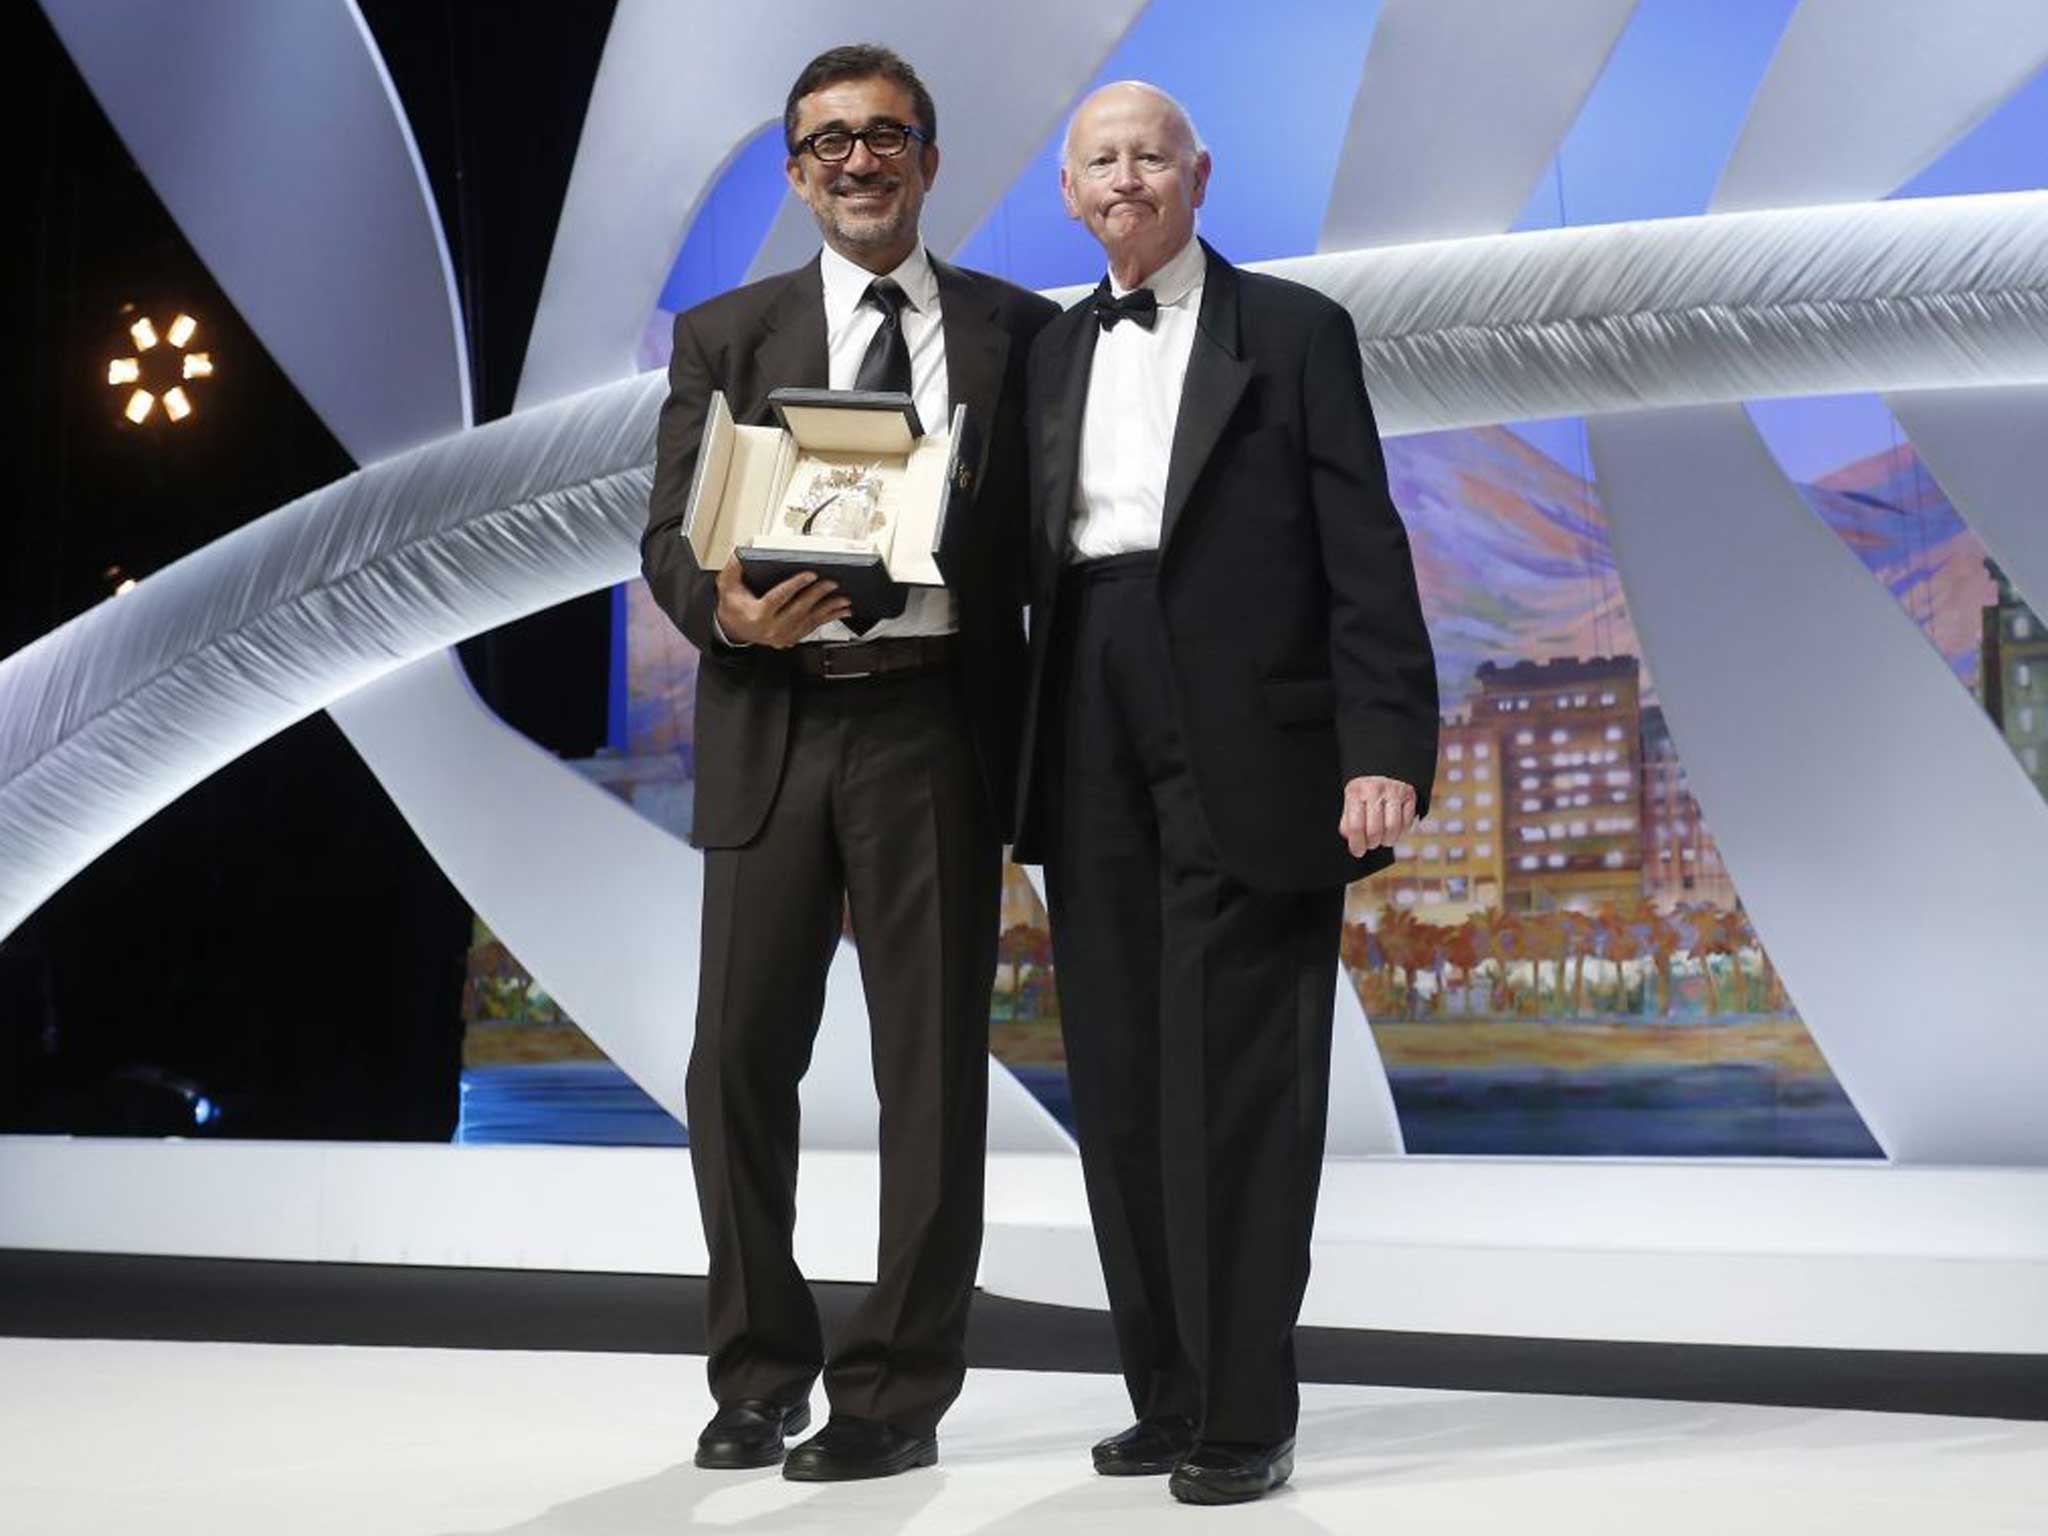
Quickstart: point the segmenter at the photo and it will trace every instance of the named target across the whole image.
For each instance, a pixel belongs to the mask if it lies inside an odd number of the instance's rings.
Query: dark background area
[[[0,1131],[446,1140],[456,1125],[468,911],[327,716],[297,724],[188,793],[99,859],[0,945]],[[143,576],[356,467],[233,310],[133,162],[36,6],[16,5],[4,25],[13,96],[33,125],[18,179],[26,202],[6,254],[28,354],[10,374],[10,494],[0,526],[0,655],[9,653],[109,596],[119,575]],[[480,421],[509,413],[611,7],[609,0],[361,0],[426,163],[455,266]],[[589,756],[605,739],[611,603],[601,592],[464,644],[461,654],[485,699],[516,727],[563,756]],[[128,425],[103,374],[132,317],[127,305],[164,323],[181,308],[197,317],[218,368],[186,422]],[[219,1115],[200,1125],[193,1108],[202,1093]]]

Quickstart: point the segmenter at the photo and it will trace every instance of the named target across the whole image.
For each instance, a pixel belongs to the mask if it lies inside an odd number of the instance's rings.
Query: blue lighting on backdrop
[[[1559,152],[1513,228],[1523,230],[1695,215],[1704,212],[1797,0],[1727,0],[1705,7],[1693,0],[1642,0],[1623,32]]]
[[[1203,234],[1226,258],[1241,263],[1315,251],[1379,6],[1376,0],[1276,0],[1259,9],[1257,25],[1245,26],[1246,8],[1235,0],[1157,0],[1144,13],[1075,100],[1103,84],[1134,77],[1150,81],[1181,99],[1215,153],[1216,166],[1201,224]],[[1095,282],[1105,269],[1100,248],[1065,212],[1056,188],[1064,118],[1010,192],[959,252],[960,262],[1035,288]]]
[[[748,139],[713,183],[690,227],[660,296],[659,308],[673,313],[681,311],[740,284],[768,232],[784,197],[788,195],[784,171],[786,157],[779,116]]]
[[[1900,197],[1923,197],[2034,190],[2048,185],[2048,68],[2044,68],[2029,85],[2018,91],[1955,146],[1893,194]]]

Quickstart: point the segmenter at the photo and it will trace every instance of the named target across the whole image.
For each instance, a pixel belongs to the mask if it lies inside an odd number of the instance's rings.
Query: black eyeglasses
[[[931,143],[931,135],[917,127],[892,123],[879,123],[860,130],[828,129],[815,132],[797,141],[791,152],[796,155],[808,150],[821,163],[834,164],[844,162],[851,157],[856,143],[864,143],[872,154],[881,158],[894,158],[901,155],[913,141],[923,144]]]

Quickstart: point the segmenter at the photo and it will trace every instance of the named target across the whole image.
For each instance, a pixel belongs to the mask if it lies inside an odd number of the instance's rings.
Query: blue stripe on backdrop
[[[1554,161],[1513,227],[1516,231],[1699,214],[1704,211],[1798,0],[1720,0],[1709,6],[1694,0],[1641,0]]]
[[[674,314],[740,284],[769,230],[783,198],[789,195],[782,170],[786,157],[779,119],[764,126],[742,146],[715,180],[689,228],[661,294],[659,308]]]
[[[2030,190],[2048,187],[2048,67],[1924,171],[1893,193],[1894,197],[1923,197]]]
[[[630,751],[631,686],[628,650],[629,623],[627,583],[612,587],[610,594],[611,631],[607,691],[607,745],[614,752],[623,754]]]
[[[1102,84],[1135,77],[1156,84],[1184,102],[1217,161],[1201,231],[1227,258],[1241,262],[1314,252],[1379,5],[1377,0],[1278,0],[1252,11],[1239,0],[1154,0],[1075,101]],[[959,262],[1035,288],[1094,281],[1104,269],[1100,248],[1064,211],[1056,185],[1064,120],[1000,204],[957,252]]]

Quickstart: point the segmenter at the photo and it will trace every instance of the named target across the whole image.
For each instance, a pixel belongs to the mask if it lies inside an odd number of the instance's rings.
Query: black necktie
[[[1128,319],[1143,329],[1152,330],[1157,320],[1158,304],[1155,294],[1148,288],[1135,289],[1118,298],[1111,296],[1106,280],[1098,288],[1094,302],[1095,315],[1104,331],[1112,330],[1120,320]]]
[[[860,363],[855,382],[857,390],[895,392],[907,395],[913,393],[911,365],[907,343],[903,335],[900,316],[908,301],[901,287],[892,279],[884,277],[871,282],[863,299],[882,311],[882,320]]]

